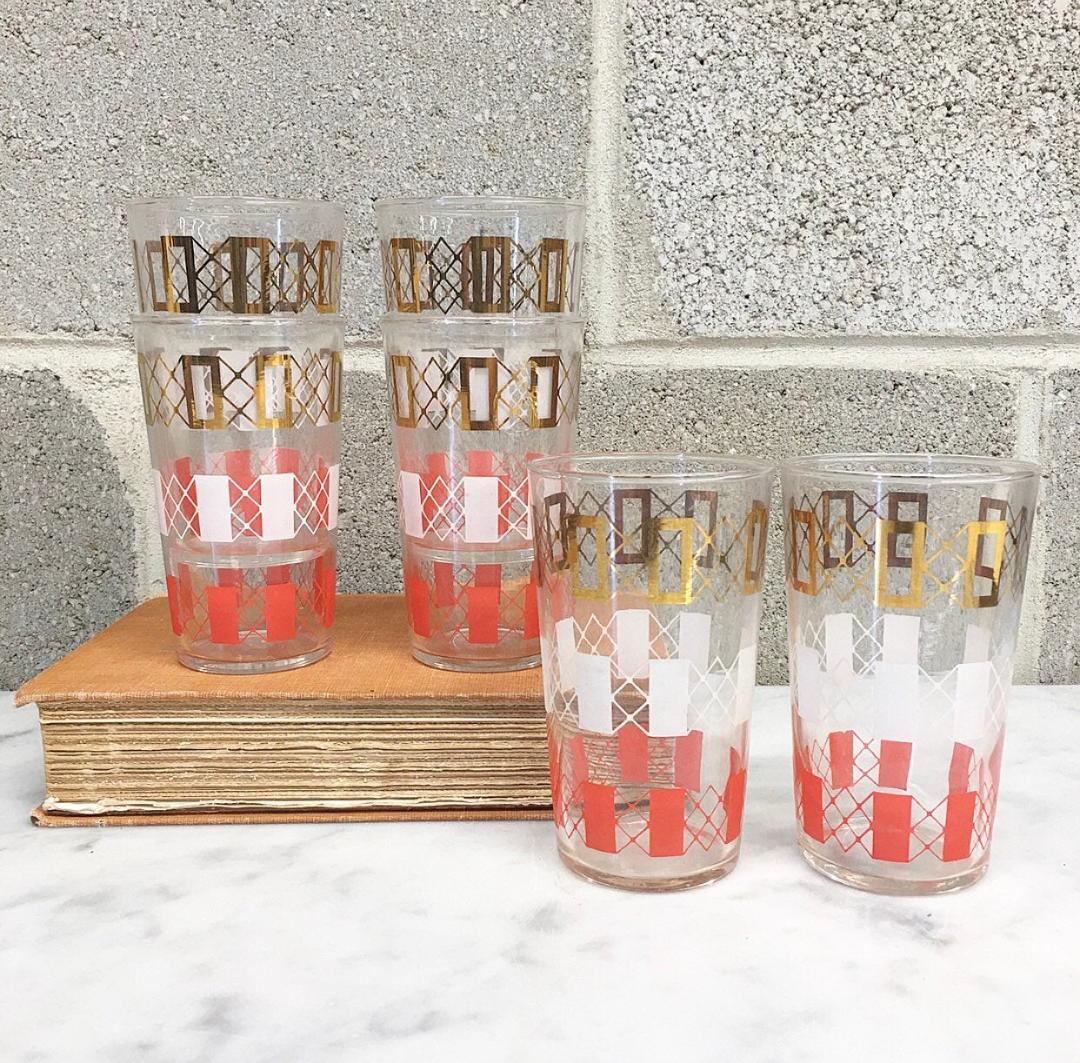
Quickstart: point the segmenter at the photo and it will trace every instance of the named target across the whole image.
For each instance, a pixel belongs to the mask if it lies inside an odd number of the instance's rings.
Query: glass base
[[[483,659],[472,659],[443,657],[428,653],[414,646],[411,650],[413,657],[423,664],[437,669],[463,672],[486,673],[509,672],[539,667],[541,659],[539,653],[520,658],[501,659],[497,658]]]
[[[688,890],[717,881],[727,876],[735,867],[738,857],[737,850],[723,862],[692,874],[673,876],[669,878],[645,878],[619,875],[602,871],[580,862],[560,847],[557,852],[564,865],[579,876],[595,883],[621,889],[642,892],[672,892]]]
[[[326,645],[303,654],[291,657],[256,660],[225,661],[193,656],[178,649],[177,655],[180,663],[189,668],[203,673],[247,675],[270,673],[299,668],[317,662],[329,654],[330,646]]]
[[[824,876],[834,881],[860,890],[881,894],[914,896],[944,893],[963,889],[976,883],[983,877],[989,866],[988,858],[959,874],[944,879],[901,879],[864,873],[845,867],[801,846],[802,855],[809,865]]]

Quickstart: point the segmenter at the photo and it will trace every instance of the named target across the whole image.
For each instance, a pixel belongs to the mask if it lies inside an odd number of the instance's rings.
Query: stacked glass
[[[415,658],[431,666],[462,671],[503,671],[536,666],[540,659],[537,588],[526,462],[535,457],[568,454],[574,443],[583,334],[579,309],[583,255],[584,205],[558,199],[446,197],[381,201],[376,205],[387,308],[382,322],[394,433],[405,590]]]
[[[164,559],[170,615],[180,661],[196,670],[233,673],[269,672],[310,664],[329,653],[334,604],[343,332],[339,310],[343,210],[323,202],[195,197],[138,201],[128,206],[140,310],[133,323]]]

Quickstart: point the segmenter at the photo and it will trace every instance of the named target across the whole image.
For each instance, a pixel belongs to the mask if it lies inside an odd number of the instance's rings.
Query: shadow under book
[[[339,596],[333,653],[325,660],[303,669],[256,676],[210,675],[189,670],[176,661],[165,599],[149,600],[19,689],[16,704],[37,703],[45,758],[45,799],[31,816],[41,826],[426,818],[541,818],[551,814],[544,711],[539,670],[496,674],[455,673],[430,669],[411,659],[403,599],[397,596]]]

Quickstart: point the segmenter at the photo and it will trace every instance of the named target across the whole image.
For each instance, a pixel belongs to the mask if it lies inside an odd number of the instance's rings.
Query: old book
[[[403,598],[384,596],[339,596],[333,653],[308,668],[259,676],[220,676],[191,671],[176,662],[165,599],[150,600],[20,688],[16,704],[37,703],[45,758],[45,799],[33,818],[43,826],[73,823],[231,822],[418,817],[423,818],[532,817],[551,810],[545,726],[539,670],[496,674],[470,674],[432,670],[411,659]]]

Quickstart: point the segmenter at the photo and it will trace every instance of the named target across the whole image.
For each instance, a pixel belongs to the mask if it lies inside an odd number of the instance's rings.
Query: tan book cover
[[[546,739],[539,670],[505,673],[456,673],[427,668],[410,657],[403,599],[399,596],[339,596],[333,652],[320,663],[292,671],[245,677],[204,674],[184,668],[175,658],[165,599],[147,602],[20,688],[15,704],[37,703],[45,755],[46,798],[32,816],[38,825],[355,820],[369,818],[532,818],[549,814]]]

